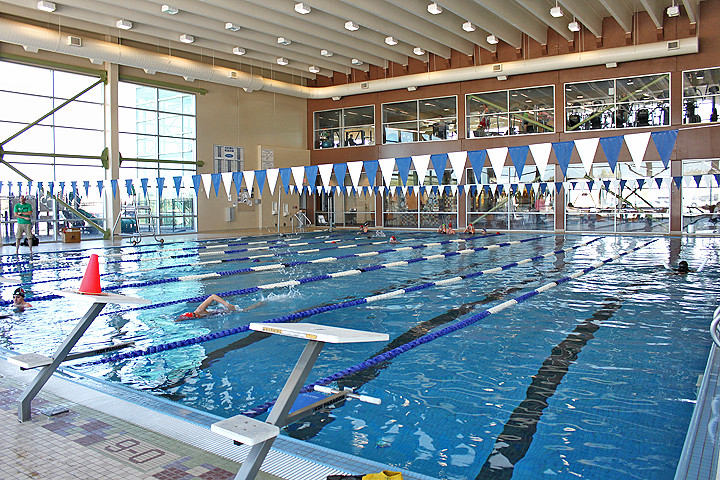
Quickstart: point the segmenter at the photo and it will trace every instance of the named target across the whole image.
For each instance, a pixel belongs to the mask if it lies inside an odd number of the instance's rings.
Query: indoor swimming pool
[[[134,341],[134,346],[96,358],[74,361],[73,369],[225,418],[245,412],[260,417],[277,396],[306,342],[244,330],[250,322],[300,321],[389,334],[388,344],[326,344],[307,382],[354,388],[360,393],[383,400],[381,406],[351,401],[329,412],[316,414],[285,429],[282,433],[327,448],[438,478],[456,480],[485,479],[673,479],[712,341],[708,329],[720,292],[720,240],[716,238],[669,238],[626,236],[515,234],[452,236],[423,232],[386,232],[384,238],[340,231],[279,238],[275,236],[38,254],[30,264],[24,256],[2,255],[2,276],[20,279],[34,308],[20,314],[9,310],[13,285],[3,285],[0,348],[49,355],[88,308],[54,296],[53,290],[78,287],[90,252],[100,254],[103,289],[150,299],[149,307],[108,305],[80,342],[79,350],[119,341]],[[202,318],[178,320],[213,292],[246,311],[222,312]],[[685,259],[694,271],[677,276],[669,269]],[[401,243],[387,242],[393,233]]]

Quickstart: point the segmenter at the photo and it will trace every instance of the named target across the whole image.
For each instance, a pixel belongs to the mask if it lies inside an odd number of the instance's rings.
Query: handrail
[[[720,349],[720,339],[718,335],[718,324],[720,324],[720,305],[714,312],[712,321],[710,327],[710,333],[713,340],[716,346]]]
[[[297,233],[295,229],[295,219],[298,223],[299,230],[304,232],[305,226],[311,224],[311,221],[303,211],[297,211],[291,218],[291,225],[293,233]]]

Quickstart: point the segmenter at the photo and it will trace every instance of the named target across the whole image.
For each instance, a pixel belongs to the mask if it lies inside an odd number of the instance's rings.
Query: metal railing
[[[303,211],[297,211],[291,218],[291,225],[293,234],[297,233],[298,231],[303,232],[305,231],[305,227],[311,225],[311,221]],[[297,220],[297,230],[295,224],[295,223]]]

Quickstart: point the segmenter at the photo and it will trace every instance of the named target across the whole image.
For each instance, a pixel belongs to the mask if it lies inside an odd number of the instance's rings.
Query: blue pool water
[[[458,480],[490,478],[537,479],[666,479],[673,478],[711,342],[707,328],[717,302],[720,241],[714,238],[661,239],[584,275],[372,367],[339,379],[334,385],[357,387],[360,393],[383,399],[380,407],[356,401],[290,426],[285,433],[312,443],[439,478]],[[227,298],[242,307],[255,306],[251,311],[176,322],[177,315],[195,308],[197,301],[101,316],[81,341],[87,346],[114,339],[134,339],[139,349],[275,318],[294,312],[383,293],[500,266],[588,242],[598,236],[544,236],[516,234],[469,240],[468,248],[524,239],[524,243],[469,254],[452,256]],[[651,240],[638,237],[606,237],[566,253],[445,286],[429,288],[383,300],[311,316],[301,321],[387,333],[389,343],[326,345],[308,381],[313,382],[477,314],[496,305]],[[99,365],[77,364],[77,369],[114,382],[121,382],[192,407],[228,417],[275,399],[304,346],[303,341],[249,332],[163,352]],[[236,253],[222,257],[157,258],[161,255],[192,253],[169,248],[190,247],[195,243],[168,245],[135,261],[104,265],[103,286],[128,285],[150,280],[364,252],[449,239],[438,235],[397,232],[401,245],[370,245],[305,253],[297,250],[378,241],[340,232],[331,236],[339,243],[283,246],[266,251]],[[160,303],[454,251],[455,243],[371,256],[289,266],[276,270],[120,289],[122,293],[141,296]],[[36,301],[34,310],[0,321],[0,346],[23,352],[50,353],[87,307],[62,300]],[[62,279],[82,274],[84,263],[56,258],[58,268],[23,272],[23,282],[38,296],[55,288],[76,288],[79,281]],[[272,258],[162,269],[157,267],[272,253]],[[664,264],[676,265],[680,258],[703,270],[684,276],[668,274]],[[125,248],[122,259],[135,260],[134,248]],[[329,239],[309,236],[301,238],[312,243]]]

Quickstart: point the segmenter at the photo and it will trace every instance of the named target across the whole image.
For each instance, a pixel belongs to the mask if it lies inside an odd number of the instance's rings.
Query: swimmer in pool
[[[674,269],[674,273],[678,275],[683,275],[688,273],[691,271],[687,262],[683,260],[678,263],[678,268]]]
[[[393,235],[392,235],[389,240],[389,244],[390,243],[394,244],[399,243],[395,236]]]
[[[475,233],[475,229],[473,224],[471,223],[469,223],[465,229],[463,233],[465,234],[469,234],[474,235]]]
[[[210,315],[214,315],[234,311],[246,312],[266,304],[267,302],[263,300],[249,306],[243,309],[238,308],[235,304],[234,306],[217,295],[212,294],[196,308],[195,312],[188,312],[181,315],[176,321],[179,321],[196,318],[201,318]],[[225,309],[213,311],[208,311],[207,309],[213,302],[217,302],[223,305]]]
[[[13,292],[13,306],[15,310],[21,312],[27,309],[32,307],[32,305],[25,301],[25,292],[23,288],[19,287]]]

